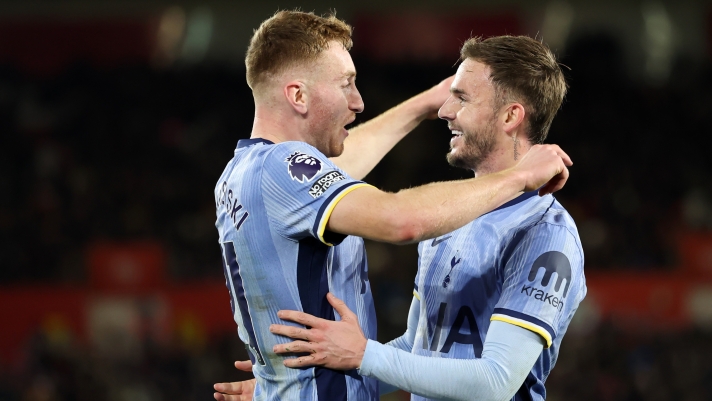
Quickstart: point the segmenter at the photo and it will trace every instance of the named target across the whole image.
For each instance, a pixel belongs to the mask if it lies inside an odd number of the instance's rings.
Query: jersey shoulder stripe
[[[529,330],[538,334],[544,338],[546,342],[545,348],[549,348],[552,344],[553,340],[555,337],[555,333],[552,327],[541,320],[523,313],[503,308],[495,308],[490,321],[501,321],[515,325]]]
[[[351,182],[339,188],[324,201],[317,213],[317,217],[314,224],[314,231],[317,235],[319,240],[323,243],[329,246],[333,246],[333,244],[324,239],[324,235],[327,223],[336,205],[349,193],[356,189],[363,187],[372,186],[362,182]]]

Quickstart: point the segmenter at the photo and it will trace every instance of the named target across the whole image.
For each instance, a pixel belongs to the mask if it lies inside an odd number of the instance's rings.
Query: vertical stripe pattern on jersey
[[[329,320],[335,320],[334,310],[326,299],[326,295],[329,290],[327,271],[327,261],[329,254],[329,247],[313,237],[308,237],[299,241],[299,248],[297,266],[297,278],[299,293],[303,311],[314,316]],[[318,400],[341,401],[347,401],[347,395],[346,380],[343,372],[315,366],[314,371],[317,386]]]
[[[226,279],[230,282],[231,297],[237,305],[237,307],[241,315],[243,325],[248,334],[249,340],[249,349],[256,354],[254,356],[261,365],[265,365],[261,352],[258,347],[252,321],[250,315],[247,301],[239,269],[240,269],[237,259],[235,249],[233,242],[222,243],[224,252],[224,263],[226,273],[228,273]]]

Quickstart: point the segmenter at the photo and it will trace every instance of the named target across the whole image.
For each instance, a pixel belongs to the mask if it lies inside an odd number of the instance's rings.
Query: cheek
[[[489,121],[487,116],[482,113],[475,110],[470,109],[466,108],[463,108],[458,116],[462,121],[466,121],[471,127],[480,127]]]

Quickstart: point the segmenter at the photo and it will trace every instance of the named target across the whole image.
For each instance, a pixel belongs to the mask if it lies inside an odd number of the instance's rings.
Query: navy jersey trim
[[[263,143],[267,145],[273,145],[274,143],[268,140],[261,138],[256,138],[252,139],[247,139],[239,140],[238,142],[237,149],[242,148],[250,146],[259,143]]]
[[[526,192],[516,198],[513,199],[507,202],[495,209],[489,212],[484,214],[484,215],[503,209],[510,207],[529,199],[534,196],[538,194],[538,190],[536,190],[532,191]]]
[[[538,326],[544,329],[548,332],[551,337],[552,342],[556,337],[555,333],[552,327],[548,324],[541,320],[521,312],[516,311],[504,308],[495,308],[492,314],[497,314],[506,315],[518,319],[523,320],[530,323]]]
[[[301,304],[304,312],[327,320],[335,320],[334,310],[326,299],[326,295],[329,290],[328,283],[327,260],[329,253],[329,247],[313,237],[308,237],[299,241],[299,247],[297,263],[297,282]],[[314,372],[317,390],[317,396],[319,400],[347,401],[347,389],[344,371],[338,371],[320,367],[315,367]]]
[[[354,185],[364,184],[359,181],[355,181],[346,184],[338,188],[324,200],[316,215],[315,221],[313,227],[313,233],[318,236],[321,221],[324,214],[327,210],[331,203],[341,192]],[[324,230],[324,239],[331,244],[337,245],[345,239],[347,235],[332,232]]]
[[[249,307],[238,262],[234,244],[233,242],[226,242],[222,244],[224,251],[223,266],[226,277],[226,281],[230,284],[228,287],[231,297],[231,303],[233,313],[236,305],[241,315],[243,325],[248,335],[248,343],[246,347],[251,360],[254,364],[255,358],[261,365],[265,365],[265,363],[257,342],[254,328],[249,311]],[[256,354],[253,357],[252,353]]]

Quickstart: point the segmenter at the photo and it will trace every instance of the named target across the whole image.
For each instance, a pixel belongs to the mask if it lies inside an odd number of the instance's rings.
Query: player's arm
[[[414,291],[414,296],[409,310],[406,333],[384,345],[407,352],[411,352],[414,344],[419,321],[420,307],[420,301],[416,293]],[[380,381],[379,386],[379,394],[382,395],[390,393],[398,390],[398,387],[385,382]]]
[[[420,302],[418,298],[414,296],[411,303],[408,316],[406,332],[401,336],[385,344],[386,345],[409,352],[412,350],[414,343],[419,321],[420,307]]]
[[[434,183],[393,193],[384,192],[372,187],[364,186],[347,193],[336,204],[327,222],[326,229],[333,232],[349,235],[355,235],[375,240],[394,243],[408,243],[439,236],[461,227],[483,214],[494,209],[522,192],[540,188],[540,194],[554,192],[562,187],[568,177],[567,166],[572,164],[570,159],[557,145],[535,145],[520,161],[517,165],[507,170],[472,179]]]
[[[503,322],[492,321],[483,346],[482,357],[477,359],[464,359],[434,358],[412,354],[369,340],[359,371],[361,375],[374,378],[420,396],[438,399],[500,401],[510,400],[521,386],[543,350],[544,340],[541,336],[526,329]]]
[[[450,77],[432,88],[419,94],[392,108],[380,115],[350,130],[344,145],[344,152],[338,157],[331,159],[337,166],[356,179],[363,179],[376,165],[397,143],[422,122],[425,118],[436,118],[438,110],[449,96],[449,87],[454,77]]]
[[[467,360],[421,356],[364,338],[358,323],[358,317],[342,302],[329,293],[327,298],[342,319],[338,321],[325,320],[297,311],[278,311],[279,318],[293,321],[312,328],[308,329],[283,325],[271,325],[270,332],[287,336],[298,340],[287,344],[278,344],[273,348],[276,353],[298,353],[305,352],[309,355],[284,360],[284,366],[295,368],[310,366],[322,366],[333,369],[345,370],[359,368],[359,374],[373,378],[418,395],[430,398],[460,400],[510,400],[521,386],[544,348],[545,340],[538,334],[524,328],[500,321],[492,321],[486,335],[481,358]]]

